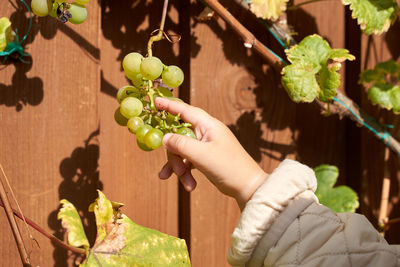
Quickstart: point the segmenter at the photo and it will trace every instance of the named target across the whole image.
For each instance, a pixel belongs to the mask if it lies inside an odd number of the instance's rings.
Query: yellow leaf
[[[265,19],[272,20],[277,20],[282,13],[282,12],[286,10],[286,4],[289,0],[251,0],[250,10],[258,17]]]

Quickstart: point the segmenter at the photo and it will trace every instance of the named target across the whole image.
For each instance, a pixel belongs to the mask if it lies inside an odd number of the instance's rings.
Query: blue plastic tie
[[[338,99],[335,97],[333,97],[333,100],[339,103],[348,109],[359,121],[362,125],[371,131],[379,138],[388,146],[390,145],[390,139],[391,135],[388,133],[386,129],[389,128],[393,128],[393,125],[387,124],[385,124],[379,125],[384,128],[384,133],[381,133],[377,131],[372,127],[368,124],[363,121],[355,112],[342,101]],[[371,116],[371,120],[372,120],[376,123],[372,117]]]
[[[21,41],[19,41],[18,30],[19,29],[15,29],[15,41],[8,43],[5,49],[5,51],[0,52],[0,56],[4,56],[6,61],[8,57],[9,56],[13,54],[16,53],[19,55],[19,60],[24,63],[30,63],[22,59],[23,56],[30,56],[30,54],[26,53],[21,45],[23,41],[25,41],[28,36],[32,26],[32,15],[30,7],[27,4],[24,0],[20,0],[25,6],[28,9],[29,13],[29,24],[28,29]]]
[[[27,3],[23,0],[20,0],[25,6],[28,10],[29,14],[29,24],[28,29],[26,33],[22,39],[20,43],[22,43],[28,36],[32,26],[32,17],[31,10]]]

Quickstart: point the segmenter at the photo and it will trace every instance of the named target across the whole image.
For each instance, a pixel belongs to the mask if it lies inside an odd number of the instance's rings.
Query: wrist
[[[235,198],[241,211],[243,211],[243,210],[246,205],[246,204],[257,190],[264,182],[268,177],[270,175],[261,170],[251,177],[251,178],[244,181],[245,182],[238,191]]]

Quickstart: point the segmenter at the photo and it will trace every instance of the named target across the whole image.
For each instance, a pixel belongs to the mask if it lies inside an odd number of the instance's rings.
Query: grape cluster
[[[168,112],[157,110],[154,104],[155,97],[164,97],[172,99],[176,101],[183,101],[174,97],[170,89],[181,85],[184,79],[183,71],[178,67],[173,65],[169,66],[165,66],[159,58],[153,56],[143,57],[140,53],[134,52],[125,56],[123,60],[123,67],[125,74],[132,82],[134,86],[125,86],[119,89],[117,93],[117,99],[120,105],[115,112],[114,117],[117,123],[123,126],[127,126],[130,132],[136,135],[138,147],[145,151],[150,151],[159,148],[162,144],[162,140],[165,133],[175,133],[185,135],[196,138],[194,132],[189,128],[192,124],[181,121],[180,114],[173,115]]]
[[[74,24],[81,24],[86,20],[87,16],[87,11],[84,5],[89,3],[90,0],[74,0],[71,4],[66,0],[32,0],[31,5],[32,10],[34,14],[41,17],[50,15],[51,16],[57,18],[64,23],[68,21]]]

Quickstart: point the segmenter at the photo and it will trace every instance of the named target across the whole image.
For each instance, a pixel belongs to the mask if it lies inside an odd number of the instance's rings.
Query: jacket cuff
[[[254,250],[260,241],[280,214],[284,211],[286,207],[299,197],[306,198],[312,202],[318,202],[318,198],[312,193],[316,191],[317,183],[314,172],[311,168],[294,160],[286,159],[275,169],[261,186],[257,190],[252,197],[247,203],[244,209],[237,225],[231,237],[231,246],[228,252],[228,262],[233,266],[244,266],[252,256]],[[298,209],[298,214],[304,209],[298,204]],[[291,215],[297,213],[296,210],[291,210]]]

